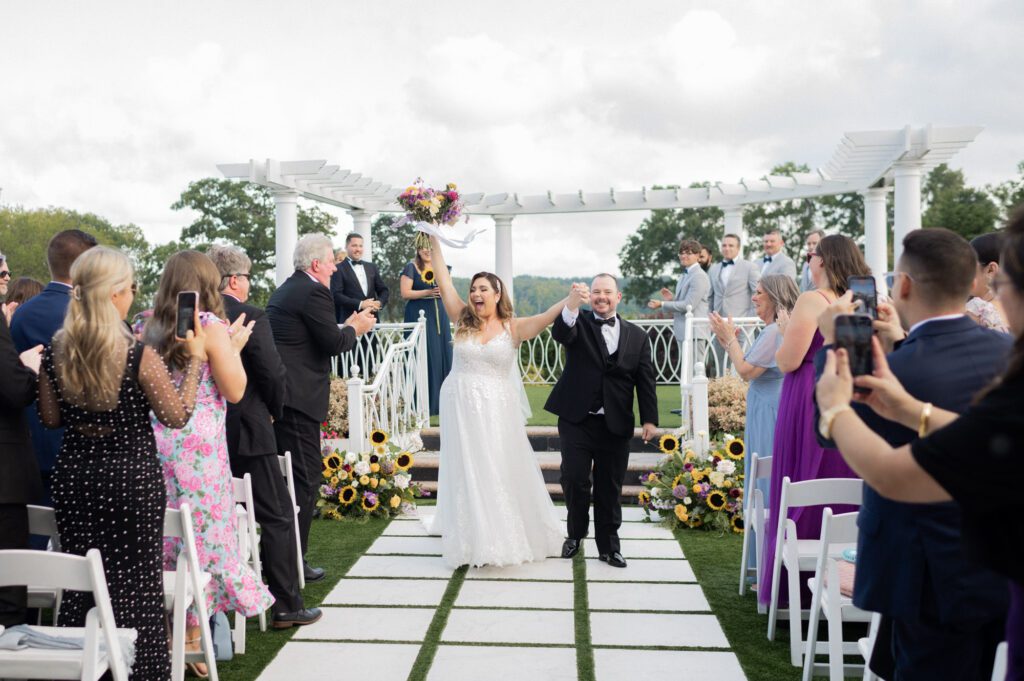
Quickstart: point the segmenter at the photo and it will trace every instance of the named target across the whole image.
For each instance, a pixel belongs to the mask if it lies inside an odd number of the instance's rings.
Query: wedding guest
[[[811,277],[810,270],[810,263],[811,255],[817,248],[818,243],[825,235],[824,231],[820,229],[814,229],[808,235],[805,242],[806,250],[805,260],[802,266],[800,281],[800,291],[805,292],[814,289],[814,284]]]
[[[702,245],[699,255],[698,261],[702,269],[706,272],[708,271],[712,264],[712,254],[709,248]]]
[[[240,555],[237,543],[237,521],[225,430],[227,402],[237,403],[243,396],[248,380],[239,355],[251,333],[252,323],[246,325],[243,314],[228,328],[219,291],[220,274],[207,255],[190,249],[173,254],[166,262],[154,302],[153,312],[142,333],[145,342],[159,352],[179,383],[185,379],[190,360],[184,343],[176,338],[177,298],[181,291],[198,291],[199,320],[205,334],[206,361],[200,365],[195,409],[188,424],[168,427],[153,418],[158,455],[163,469],[169,507],[187,503],[192,508],[200,568],[212,576],[205,593],[209,613],[234,611],[248,618],[269,609],[274,599]],[[189,609],[186,625],[186,650],[199,650],[199,623],[194,606]],[[173,569],[181,548],[179,539],[165,541],[164,569]],[[205,674],[205,665],[196,664],[197,674]]]
[[[123,322],[134,299],[135,287],[130,261],[122,252],[99,246],[79,256],[69,272],[75,284],[64,326],[44,353],[39,381],[39,413],[47,428],[66,427],[53,477],[56,518],[63,552],[81,556],[94,547],[101,552],[116,624],[137,631],[132,680],[165,681],[170,670],[165,623],[161,551],[166,494],[149,413],[171,428],[187,424],[194,408],[201,361],[205,354],[205,336],[201,329],[184,341],[185,379],[177,390],[158,352],[135,341]],[[91,593],[65,591],[59,614],[60,626],[83,626],[93,601]]]
[[[796,281],[797,275],[795,263],[783,250],[783,239],[780,231],[773,229],[764,235],[763,241],[764,251],[761,267],[761,277],[773,274],[784,274]]]
[[[1006,580],[969,562],[959,549],[963,523],[961,510],[954,504],[904,504],[885,499],[867,483],[858,521],[860,528],[853,602],[860,608],[884,614],[870,666],[881,678],[967,680],[990,675],[995,646],[1000,642],[1006,613]],[[964,413],[975,395],[1004,370],[1012,345],[1011,336],[978,326],[964,315],[965,299],[974,282],[977,266],[975,253],[962,237],[944,228],[913,230],[904,240],[891,291],[892,306],[881,302],[876,329],[884,347],[891,352],[886,359],[894,376],[914,395],[949,411]],[[896,448],[914,441],[917,433],[878,416],[863,404],[854,408],[869,427]],[[819,320],[827,348],[832,348],[832,315],[853,313],[852,294],[848,291]],[[814,359],[817,370],[824,366],[824,348]],[[835,447],[834,443],[818,437],[824,446]]]
[[[373,263],[362,260],[364,249],[364,239],[359,233],[349,233],[346,238],[346,260],[338,264],[330,282],[330,289],[333,297],[337,323],[343,323],[352,313],[366,309],[371,310],[376,318],[381,309],[388,304],[389,291],[379,273],[378,269]]]
[[[0,370],[5,378],[3,388],[0,392],[0,550],[29,548],[27,504],[35,503],[42,492],[42,485],[36,460],[32,452],[23,409],[35,401],[38,379],[39,360],[42,346],[28,350],[20,357],[15,350],[5,317],[0,314]],[[25,623],[26,591],[25,587],[2,587],[0,591],[0,626],[11,626]]]
[[[1024,440],[1024,414],[1019,407],[1024,396],[1024,213],[1017,212],[1008,226],[1001,254],[1001,270],[993,282],[1016,341],[1005,373],[976,398],[962,416],[918,399],[905,389],[891,371],[880,343],[874,340],[874,374],[852,378],[846,352],[829,353],[815,394],[822,413],[821,433],[832,438],[855,471],[884,498],[911,503],[957,502],[962,512],[962,545],[969,560],[1009,578],[1009,609],[1004,636],[1009,645],[1007,680],[1024,680],[1024,564],[1019,559],[1020,547],[1024,541],[1024,527],[1006,519],[1019,517],[1024,507],[1024,497],[1017,493],[993,494],[991,485],[979,484],[977,476],[965,474],[965,469],[987,471],[1010,484],[1024,476],[1024,460],[1016,445]],[[870,429],[850,406],[854,385],[871,390],[870,395],[862,398],[880,417],[902,425],[919,436],[909,444],[894,446]],[[946,678],[944,670],[938,678]]]
[[[432,252],[430,248],[419,248],[414,260],[406,264],[400,276],[400,295],[407,302],[404,313],[404,322],[417,322],[421,312],[425,313],[426,329],[429,393],[429,409],[431,415],[438,415],[440,386],[450,371],[452,365],[453,353],[450,322],[443,304],[439,302],[440,296],[439,289],[435,281],[432,266]],[[424,277],[426,272],[430,281],[425,281]]]
[[[342,248],[337,248],[334,253],[335,257],[335,264],[339,265],[347,259],[347,254],[346,249]]]
[[[7,305],[15,304],[15,306],[20,305],[42,292],[44,288],[43,284],[29,277],[20,277],[11,283],[7,294],[6,301]],[[12,315],[14,310],[11,310]]]
[[[685,322],[687,310],[691,308],[694,317],[703,318],[708,316],[708,302],[710,291],[710,282],[708,276],[701,268],[698,260],[701,247],[698,242],[691,240],[683,240],[679,247],[678,257],[683,270],[674,292],[665,287],[660,290],[661,299],[650,300],[647,305],[651,309],[663,309],[671,312],[673,316],[673,334],[676,340],[681,343],[685,341]],[[694,327],[694,338],[707,339],[706,329]]]
[[[5,255],[0,251],[0,297],[4,297],[8,294],[9,285],[11,280],[11,273]],[[14,311],[17,307],[17,303],[11,306],[5,297],[2,311],[5,321],[9,323]]]
[[[267,313],[277,349],[286,369],[286,394],[282,416],[273,422],[279,455],[291,451],[294,468],[302,550],[306,555],[311,520],[322,475],[322,462],[320,450],[320,424],[326,417],[329,400],[331,358],[354,348],[357,337],[372,329],[375,320],[369,307],[359,313],[352,313],[341,328],[335,321],[335,311],[329,286],[336,269],[331,241],[324,234],[309,234],[298,240],[293,257],[295,272],[270,297]],[[324,579],[324,569],[305,564],[305,581],[310,582]]]
[[[733,234],[726,234],[721,243],[722,260],[712,265],[708,273],[711,285],[709,297],[709,311],[714,312],[724,317],[750,317],[755,315],[752,299],[760,274],[757,264],[739,257],[741,244],[739,237]],[[725,355],[723,348],[714,339],[711,345],[713,358],[717,366],[709,375],[724,375]]]
[[[770,518],[777,518],[783,477],[788,477],[794,482],[822,478],[855,477],[836,450],[822,448],[817,442],[814,420],[814,376],[813,357],[824,342],[817,323],[820,313],[846,291],[848,276],[869,275],[870,271],[856,243],[846,236],[832,235],[821,239],[810,261],[811,273],[816,289],[800,295],[791,315],[779,313],[778,323],[783,339],[776,356],[776,365],[784,374],[777,423],[772,450],[773,459],[769,495]],[[820,534],[822,507],[805,507],[790,510],[789,518],[796,522],[798,537],[817,538]],[[776,525],[773,520],[766,529],[762,553],[764,565],[772,565],[775,557]],[[769,570],[762,577],[758,587],[758,602],[767,605],[771,596],[772,574]],[[779,592],[780,603],[787,601],[786,583],[783,579]],[[836,514],[853,508],[834,506]]]
[[[47,259],[51,280],[42,292],[18,307],[11,319],[11,336],[19,353],[37,345],[49,346],[56,332],[63,326],[70,299],[72,265],[80,255],[97,245],[97,241],[92,235],[77,229],[60,231],[49,240],[47,248]],[[43,482],[43,493],[36,503],[52,507],[51,488],[51,477],[63,434],[63,429],[45,429],[41,423],[36,408],[28,408],[26,412],[32,444],[39,466]],[[44,538],[33,539],[33,548],[45,549],[48,541]]]
[[[254,497],[255,517],[261,528],[260,543],[262,573],[275,600],[273,607],[273,627],[278,628],[310,624],[319,620],[322,614],[318,608],[306,608],[299,590],[293,504],[279,466],[273,421],[282,417],[285,397],[286,371],[274,343],[271,329],[264,311],[246,303],[250,291],[251,259],[237,246],[212,246],[207,254],[220,272],[220,290],[228,320],[234,322],[241,318],[250,319],[253,325],[251,336],[241,352],[241,361],[248,379],[241,401],[227,404],[226,431],[228,452],[232,474],[238,478],[250,474]]]
[[[1006,316],[991,284],[999,272],[999,253],[1003,233],[993,232],[973,238],[970,243],[977,256],[977,274],[966,309],[968,316],[976,322],[988,328],[1009,334],[1009,328],[1006,322]]]

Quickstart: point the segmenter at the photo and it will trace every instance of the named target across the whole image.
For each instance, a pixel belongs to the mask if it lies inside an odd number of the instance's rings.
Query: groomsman
[[[756,315],[752,300],[760,275],[759,268],[755,263],[739,258],[741,242],[739,237],[733,234],[726,234],[721,243],[722,260],[712,265],[708,273],[711,285],[709,300],[709,310],[725,318],[751,317]],[[711,345],[716,366],[715,371],[708,367],[709,375],[721,375],[727,355],[716,339],[712,338]]]
[[[352,313],[368,309],[376,316],[380,309],[387,304],[389,297],[389,290],[380,276],[378,269],[373,263],[361,260],[364,250],[364,238],[357,233],[349,233],[346,238],[346,258],[338,264],[336,271],[331,277],[330,288],[334,302],[337,323],[343,323]]]
[[[700,266],[704,272],[708,271],[712,264],[712,255],[710,249],[702,244],[698,259]]]
[[[700,251],[703,247],[695,240],[685,240],[680,243],[678,258],[683,268],[683,272],[679,279],[674,293],[665,287],[660,290],[661,300],[650,300],[647,306],[651,309],[663,309],[673,313],[673,334],[676,340],[681,343],[685,341],[685,320],[688,307],[692,308],[693,316],[699,318],[706,318],[708,314],[708,301],[711,287],[709,278],[698,261]],[[695,338],[707,338],[707,329],[700,327],[695,330]]]
[[[811,255],[815,252],[820,241],[825,235],[824,230],[816,229],[810,232],[807,237],[805,242],[806,250],[804,262],[802,268],[799,282],[798,282],[801,292],[805,292],[816,288],[811,278],[809,263]]]
[[[304,557],[308,548],[308,535],[322,473],[320,446],[320,424],[326,417],[329,399],[331,358],[354,348],[358,337],[371,329],[375,321],[368,308],[359,313],[353,313],[340,328],[336,321],[329,285],[336,268],[331,240],[321,233],[303,236],[297,243],[293,258],[295,272],[272,295],[266,309],[277,350],[286,368],[286,394],[281,418],[273,422],[278,453],[292,452],[297,500],[300,509],[300,538]],[[322,579],[325,571],[306,564],[305,577],[307,582]]]
[[[783,240],[781,234],[778,230],[773,230],[766,233],[763,240],[764,252],[761,267],[761,277],[773,274],[783,274],[788,276],[796,282],[797,276],[795,263],[783,250]]]

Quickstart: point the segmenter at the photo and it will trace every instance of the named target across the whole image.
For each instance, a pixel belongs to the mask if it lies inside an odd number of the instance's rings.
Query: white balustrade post
[[[280,286],[284,281],[294,273],[293,259],[297,238],[297,201],[299,194],[291,190],[273,190],[272,194],[275,202],[275,272],[276,286]]]
[[[738,257],[743,259],[744,249],[748,247],[748,235],[743,220],[743,214],[744,210],[743,206],[724,207],[724,234],[734,234],[740,237],[740,248]]]
[[[355,452],[361,452],[366,450],[363,396],[363,381],[359,374],[361,369],[357,366],[351,366],[352,377],[346,382],[347,387],[348,403],[349,449]]]
[[[864,199],[865,249],[865,258],[876,280],[876,289],[882,293],[887,293],[884,274],[888,271],[886,195],[889,191],[885,188],[870,188],[861,193]]]
[[[701,454],[706,453],[709,442],[709,423],[708,380],[703,363],[698,362],[694,366],[694,374],[692,386],[693,416],[693,430],[698,439],[697,443]]]
[[[893,246],[894,264],[898,261],[902,253],[902,240],[912,231],[921,228],[921,186],[922,166],[921,162],[899,162],[893,165],[895,190],[894,195],[894,242]]]
[[[685,315],[684,328],[684,339],[681,345],[680,398],[682,426],[687,428],[687,434],[692,435],[692,421],[689,409],[690,405],[692,374],[691,366],[693,359],[693,313],[692,306],[688,305]]]
[[[425,311],[420,310],[417,323],[419,331],[419,337],[417,351],[416,382],[416,392],[418,399],[417,417],[420,424],[424,427],[429,426],[429,388],[427,344]]]
[[[495,226],[495,273],[502,281],[506,287],[510,302],[514,300],[513,293],[514,284],[513,279],[513,261],[511,224],[514,216],[508,215],[493,215]]]
[[[347,211],[353,220],[353,231],[361,235],[363,239],[364,249],[362,259],[368,261],[372,262],[372,245],[371,222],[373,214],[369,212],[359,209],[355,209]]]

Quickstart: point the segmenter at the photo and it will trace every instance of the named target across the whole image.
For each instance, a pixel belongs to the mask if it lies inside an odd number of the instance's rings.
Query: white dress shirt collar
[[[929,322],[953,320],[961,318],[965,316],[963,313],[937,316],[922,320],[911,326],[908,332],[908,337],[921,327]]]

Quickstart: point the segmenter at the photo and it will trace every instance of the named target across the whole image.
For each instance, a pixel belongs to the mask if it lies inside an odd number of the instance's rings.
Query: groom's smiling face
[[[591,307],[595,314],[603,318],[609,318],[614,315],[617,305],[621,299],[622,295],[617,286],[617,282],[613,277],[605,275],[596,276],[591,284],[590,301]]]

